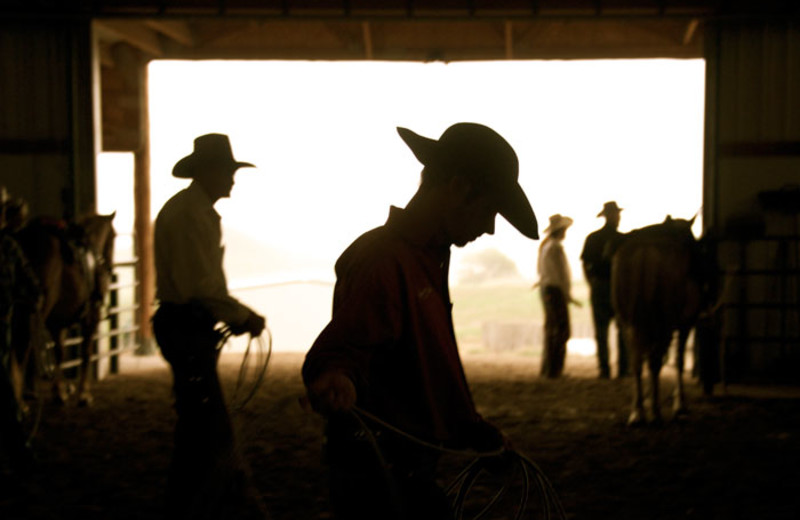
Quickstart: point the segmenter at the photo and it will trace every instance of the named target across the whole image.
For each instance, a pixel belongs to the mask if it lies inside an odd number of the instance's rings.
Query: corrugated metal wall
[[[707,33],[708,71],[706,217],[722,238],[719,251],[720,266],[731,280],[723,320],[723,354],[728,380],[800,381],[800,345],[799,258],[800,182],[800,33],[797,21],[745,21],[721,23]]]
[[[3,107],[0,122],[0,184],[5,185],[13,196],[21,196],[30,202],[32,214],[64,216],[87,210],[94,204],[94,106],[92,86],[91,34],[88,23],[70,22],[57,24],[17,23],[0,25],[0,101]]]

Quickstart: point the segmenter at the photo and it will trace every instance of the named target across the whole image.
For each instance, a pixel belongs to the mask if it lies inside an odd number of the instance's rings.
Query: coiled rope
[[[265,324],[264,333],[256,337],[250,336],[240,364],[236,381],[229,405],[232,412],[241,412],[255,395],[264,382],[266,373],[271,358],[273,341],[270,329]],[[217,345],[217,350],[221,351],[227,344],[233,334],[228,326],[221,330],[222,336]],[[266,340],[263,338],[266,333]],[[251,367],[252,363],[256,364]]]
[[[484,518],[499,502],[513,484],[514,468],[518,468],[521,473],[523,486],[514,519],[520,520],[528,509],[529,498],[531,493],[531,483],[542,498],[542,517],[548,520],[555,519],[566,520],[565,511],[552,484],[538,465],[528,457],[516,450],[502,448],[487,452],[453,449],[434,444],[418,438],[386,422],[358,407],[354,407],[350,412],[364,430],[382,468],[393,499],[396,514],[401,510],[394,480],[372,429],[366,422],[371,422],[420,446],[445,454],[449,454],[472,458],[471,462],[465,467],[445,490],[446,495],[452,499],[455,520],[464,520],[466,498],[481,473],[487,469],[487,462],[500,460],[504,461],[505,482],[481,510],[472,517],[473,520]]]

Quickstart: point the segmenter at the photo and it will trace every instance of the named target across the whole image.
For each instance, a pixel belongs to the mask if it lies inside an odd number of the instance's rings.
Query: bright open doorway
[[[236,158],[256,164],[256,169],[239,171],[231,198],[216,204],[223,219],[227,275],[236,296],[267,315],[277,350],[306,350],[329,318],[334,264],[339,253],[359,234],[384,222],[390,205],[404,206],[417,187],[421,167],[397,135],[395,126],[404,126],[434,138],[455,121],[474,121],[489,125],[504,135],[520,155],[520,179],[544,228],[549,215],[560,212],[576,220],[565,241],[579,298],[587,299],[578,257],[586,234],[603,224],[596,216],[605,201],[616,200],[624,209],[620,229],[624,231],[663,220],[667,214],[690,219],[701,206],[705,61],[701,60],[595,60],[591,61],[512,61],[451,63],[248,61],[153,61],[149,67],[152,217],[169,197],[188,183],[171,177],[172,164],[191,151],[193,138],[207,132],[229,133]],[[538,243],[522,238],[499,217],[496,232],[454,252],[451,274],[457,332],[462,349],[481,350],[486,322],[537,320],[538,299],[532,290]],[[582,309],[573,309],[573,352],[593,353],[592,331],[588,300]],[[495,253],[510,267],[496,283],[469,283]]]

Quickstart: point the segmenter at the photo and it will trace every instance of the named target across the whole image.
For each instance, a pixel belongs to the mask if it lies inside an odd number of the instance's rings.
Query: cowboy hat
[[[548,227],[543,231],[546,233],[551,233],[563,228],[567,228],[573,224],[573,220],[569,217],[558,214],[555,214],[549,217],[549,223]]]
[[[618,208],[616,201],[610,201],[605,203],[603,208],[600,213],[598,213],[597,217],[604,216],[610,214],[617,214],[622,211],[623,208]]]
[[[199,170],[212,167],[236,170],[242,167],[254,167],[252,163],[237,161],[233,158],[229,137],[224,134],[211,133],[199,136],[194,141],[194,148],[192,153],[178,161],[173,168],[172,175],[179,178],[194,178]]]
[[[416,157],[423,165],[453,168],[468,175],[482,176],[487,185],[488,189],[494,192],[499,207],[498,212],[512,225],[525,236],[534,239],[539,239],[537,221],[533,210],[524,192],[518,182],[519,166],[516,154],[508,142],[491,128],[479,124],[462,122],[453,125],[446,129],[438,140],[421,136],[406,128],[397,127],[398,134],[409,147]]]

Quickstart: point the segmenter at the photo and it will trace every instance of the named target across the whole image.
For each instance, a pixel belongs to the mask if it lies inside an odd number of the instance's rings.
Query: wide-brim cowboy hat
[[[549,217],[549,223],[548,227],[543,231],[546,233],[550,233],[554,232],[558,230],[567,228],[573,224],[573,219],[569,217],[558,214],[555,214]]]
[[[222,171],[233,171],[243,167],[254,167],[253,163],[238,161],[234,159],[229,138],[224,134],[211,133],[199,136],[194,141],[194,148],[191,154],[179,160],[173,168],[172,175],[179,178],[193,178],[200,172],[211,168]]]
[[[611,214],[618,214],[624,209],[618,206],[616,201],[610,201],[605,203],[603,209],[598,213],[597,217],[605,216]]]
[[[421,136],[406,128],[398,127],[397,132],[423,165],[455,168],[468,175],[481,176],[488,190],[492,191],[498,205],[498,212],[513,226],[524,235],[532,239],[539,239],[537,219],[527,197],[518,182],[519,168],[517,156],[510,144],[500,135],[488,127],[474,123],[456,123],[445,130],[438,140]]]

